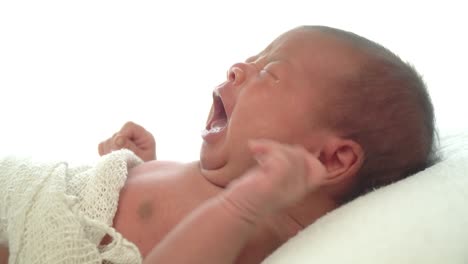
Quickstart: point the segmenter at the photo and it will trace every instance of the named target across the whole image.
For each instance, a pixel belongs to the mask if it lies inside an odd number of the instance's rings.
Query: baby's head
[[[349,200],[374,188],[393,182],[428,166],[432,160],[434,132],[434,119],[432,105],[423,82],[414,69],[403,62],[391,52],[377,44],[351,33],[326,27],[305,26],[286,32],[270,44],[265,50],[242,63],[234,64],[228,72],[227,80],[216,88],[212,110],[208,122],[201,153],[201,167],[207,179],[218,185],[226,185],[233,179],[238,177],[255,163],[247,148],[248,139],[267,138],[290,144],[299,144],[311,151],[320,153],[320,158],[332,175],[331,183],[335,198],[341,203]]]
[[[353,55],[350,59],[355,60],[354,71],[345,73],[334,80],[329,88],[335,92],[325,93],[325,100],[330,108],[323,117],[324,125],[339,133],[341,137],[350,139],[359,144],[363,150],[363,163],[354,177],[353,187],[340,198],[341,202],[345,202],[372,190],[399,180],[426,168],[437,161],[434,142],[436,138],[433,107],[424,82],[414,68],[403,61],[389,50],[374,42],[352,33],[327,27],[304,27],[303,30],[310,31],[318,30],[323,34],[345,45]]]

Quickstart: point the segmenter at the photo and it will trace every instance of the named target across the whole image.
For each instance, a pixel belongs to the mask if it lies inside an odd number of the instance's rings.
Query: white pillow
[[[286,243],[265,260],[264,264],[294,264],[299,263],[330,264],[357,263],[361,264],[412,263],[433,263],[468,264],[468,156],[466,152],[449,158],[411,177],[368,194],[324,216]]]
[[[463,131],[454,131],[450,133],[447,133],[442,136],[440,142],[440,146],[438,147],[441,157],[442,155],[445,159],[457,156],[464,153],[468,153],[468,134],[467,129]]]

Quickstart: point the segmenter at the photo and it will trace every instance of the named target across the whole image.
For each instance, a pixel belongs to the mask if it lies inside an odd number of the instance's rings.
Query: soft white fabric
[[[126,240],[112,228],[112,221],[117,209],[119,193],[125,182],[129,168],[133,167],[142,162],[132,152],[124,150],[115,152],[101,158],[95,166],[88,166],[69,168],[67,164],[62,162],[43,164],[37,164],[27,159],[22,159],[11,157],[0,160],[0,241],[8,242],[10,255],[9,263],[23,263],[27,264],[38,263],[141,263],[141,256],[136,246]],[[98,246],[105,234],[109,234],[114,239],[108,246]]]
[[[447,159],[426,170],[406,179],[368,194],[324,216],[285,244],[264,261],[265,264],[292,264],[307,263],[334,264],[353,263],[368,264],[413,263],[438,264],[442,263],[459,264],[468,264],[468,156],[466,152],[458,151],[445,151]]]
[[[454,157],[468,153],[468,129],[464,131],[453,131],[442,136],[439,148],[440,155],[445,159]]]

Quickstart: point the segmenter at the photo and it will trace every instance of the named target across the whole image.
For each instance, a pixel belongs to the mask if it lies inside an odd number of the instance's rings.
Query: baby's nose
[[[252,66],[248,64],[244,63],[237,63],[230,67],[228,71],[227,76],[227,80],[235,85],[240,85],[244,83],[252,72]]]

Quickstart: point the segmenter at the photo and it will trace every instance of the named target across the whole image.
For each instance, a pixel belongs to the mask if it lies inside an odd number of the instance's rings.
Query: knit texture
[[[112,221],[117,209],[120,190],[124,185],[129,169],[143,162],[131,152],[127,150],[120,150],[104,156],[93,166],[70,167],[65,162],[36,163],[31,160],[14,157],[8,157],[0,160],[0,242],[7,242],[10,254],[9,263],[49,263],[141,263],[142,259],[138,249],[135,245],[123,238],[112,226]],[[100,245],[101,240],[107,233],[112,238],[112,242],[104,246]]]

